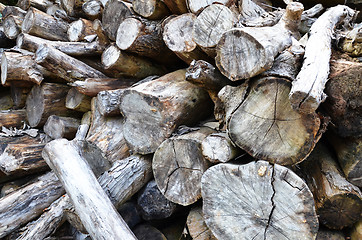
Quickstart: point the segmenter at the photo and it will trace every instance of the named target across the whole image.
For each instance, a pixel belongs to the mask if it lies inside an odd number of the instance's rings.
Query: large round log
[[[227,164],[219,164],[207,170],[202,177],[203,212],[206,223],[216,238],[225,240],[232,239],[293,239],[297,240],[308,239],[315,239],[318,229],[318,221],[314,205],[313,196],[305,182],[289,169],[276,164],[272,165],[265,161],[257,161],[245,165]]]

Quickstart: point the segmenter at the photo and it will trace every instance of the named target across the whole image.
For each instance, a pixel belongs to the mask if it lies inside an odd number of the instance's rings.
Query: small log
[[[17,109],[19,110],[1,110],[0,113],[0,127],[14,127],[21,128],[23,125],[26,119],[26,110],[22,109]]]
[[[60,0],[60,4],[62,8],[66,11],[67,15],[72,16],[70,17],[75,17],[84,15],[84,13],[82,10],[82,5],[88,0]]]
[[[122,116],[109,117],[105,117],[100,114],[98,106],[98,101],[95,97],[92,101],[91,110],[92,108],[91,125],[89,131],[87,135],[86,140],[96,145],[103,153],[107,159],[111,162],[128,157],[130,153],[129,152],[129,148],[126,143],[123,131],[124,125]]]
[[[211,164],[203,156],[201,152],[201,143],[206,136],[216,131],[207,127],[203,127],[198,130],[178,136],[171,137],[164,141],[157,149],[154,155],[152,165],[155,180],[159,189],[166,198],[171,201],[180,205],[187,206],[195,202],[201,198],[201,179],[202,175]]]
[[[55,115],[51,115],[48,119],[44,126],[44,132],[49,136],[54,139],[63,138],[69,139],[73,139],[74,138],[78,128],[80,124],[80,120],[75,118],[67,117],[60,117]]]
[[[68,23],[64,22],[49,15],[41,11],[34,8],[30,8],[27,13],[24,19],[22,26],[22,30],[23,32],[50,40],[68,41],[67,33],[68,27]]]
[[[27,12],[24,10],[18,7],[14,6],[7,6],[0,12],[2,13],[2,17],[5,18],[11,15],[18,16],[24,18]]]
[[[244,23],[251,19],[259,17],[266,13],[266,11],[259,5],[258,5],[257,1],[249,0],[241,0],[240,2],[239,0],[238,7],[240,12],[239,19]]]
[[[202,142],[201,146],[202,150],[202,154],[204,157],[206,159],[213,163],[220,163],[220,162],[224,163],[229,161],[233,159],[241,154],[241,150],[234,145],[225,132],[221,132],[219,133],[215,133],[211,134],[205,138]]]
[[[31,91],[31,87],[19,87],[14,84],[11,84],[10,88],[11,92],[11,96],[13,104],[13,108],[16,109],[21,109],[26,106],[25,105],[27,96],[30,92]]]
[[[345,33],[343,33],[344,37],[344,38],[339,45],[339,46],[342,50],[348,54],[353,57],[361,57],[362,55],[362,37],[361,33],[362,29],[362,24],[357,24],[353,26],[352,30],[349,31]]]
[[[2,46],[4,48],[10,48],[14,46],[14,41],[6,37],[5,33],[4,32],[4,28],[1,24],[0,26],[0,46]]]
[[[315,149],[308,158],[301,166],[305,176],[307,183],[313,194],[320,223],[321,223],[331,229],[341,229],[347,226],[351,226],[360,219],[362,211],[362,196],[361,192],[358,188],[347,181],[342,174],[338,165],[328,147],[321,142]]]
[[[138,192],[137,203],[138,207],[139,207],[142,218],[147,221],[157,219],[164,219],[169,217],[175,212],[177,208],[177,204],[170,201],[166,198],[164,196],[158,188],[156,184],[155,180],[151,180],[151,181],[147,183],[145,187]]]
[[[183,14],[188,12],[186,0],[163,0],[163,1],[167,6],[173,14],[177,14],[178,15]]]
[[[362,72],[362,63],[352,61],[352,59],[340,58],[338,54],[333,54],[331,62],[331,72],[329,76],[330,81],[327,82],[325,92],[328,97],[324,105],[324,107],[330,116],[333,123],[335,132],[342,137],[362,137],[362,109],[361,111],[362,101],[361,97],[362,91],[360,87]]]
[[[133,230],[138,240],[147,240],[151,239],[156,240],[167,240],[167,239],[162,232],[153,226],[148,224],[141,224],[137,226],[133,229]]]
[[[80,18],[79,20],[73,22],[70,24],[67,32],[69,41],[74,41],[74,42],[87,40],[88,37],[93,36],[94,36],[94,39],[97,36],[95,31],[93,28],[93,22],[89,20]]]
[[[217,239],[315,239],[318,229],[318,221],[313,200],[313,196],[305,182],[289,169],[277,164],[273,165],[261,160],[243,165],[239,165],[226,163],[213,166],[204,173],[202,180],[203,213],[206,224]]]
[[[113,77],[131,77],[141,79],[147,77],[151,75],[163,75],[167,71],[163,67],[153,63],[149,60],[138,56],[129,54],[122,51],[114,44],[112,44],[106,48],[102,55],[102,59],[101,60],[103,65],[105,69],[112,73]]]
[[[54,201],[61,196],[64,192],[62,185],[54,173],[50,172],[37,178],[37,180],[31,184],[27,185],[12,193],[0,199],[0,239],[21,226],[42,214],[43,210],[49,206]]]
[[[316,239],[317,240],[344,240],[346,239],[343,233],[339,231],[334,231],[327,229],[322,229],[324,228],[320,229],[319,230]]]
[[[123,1],[119,0],[109,0],[105,6],[104,9],[102,17],[102,24],[106,34],[108,38],[114,41],[116,40],[116,38],[117,30],[120,24],[124,19],[133,15],[133,13],[127,5],[128,4]]]
[[[193,35],[192,34],[194,23],[196,19],[196,15],[190,13],[186,13],[176,17],[172,16],[166,19],[163,23],[163,39],[167,47],[172,51],[182,60],[188,64],[190,64],[194,59],[199,60],[201,59],[206,60],[210,59],[200,48],[198,48],[196,43],[193,39]]]
[[[175,129],[182,124],[191,125],[196,123],[209,115],[209,107],[211,103],[206,91],[186,81],[185,80],[185,70],[180,70],[172,72],[152,81],[145,82],[131,88],[125,90],[121,97],[120,110],[125,119],[123,130],[125,139],[131,150],[137,153],[146,154],[154,152],[161,143],[172,134]]]
[[[9,17],[3,18],[3,19],[2,23],[4,28],[4,32],[7,38],[12,39],[16,39],[17,37],[21,32],[22,31],[21,28],[23,21],[24,18],[19,16],[10,15]]]
[[[79,60],[76,59],[54,48],[47,45],[43,45],[38,48],[35,54],[35,59],[36,63],[37,63],[66,81],[71,82],[78,80],[83,80],[90,77],[97,77],[101,78],[106,77],[104,74]]]
[[[49,169],[47,165],[43,159],[41,153],[46,143],[41,143],[39,144],[7,144],[0,156],[0,170],[7,175],[14,175],[21,176],[28,175],[36,173],[43,172]]]
[[[153,20],[162,19],[167,16],[170,15],[170,12],[164,1],[158,0],[146,0],[148,1],[142,0],[133,0],[132,3],[133,10],[138,14],[146,18]]]
[[[359,221],[359,222],[355,224],[351,231],[351,240],[357,240],[362,238],[362,220]]]
[[[94,20],[97,19],[101,19],[103,10],[103,6],[100,0],[90,0],[88,1],[87,1],[82,5],[82,9],[88,19]]]
[[[114,78],[88,78],[84,80],[86,81],[76,81],[70,84],[72,86],[75,88],[81,93],[91,97],[96,97],[99,92],[104,91],[120,89],[127,88],[131,86],[135,83],[139,81],[138,79]]]
[[[53,1],[49,0],[18,0],[17,4],[16,5],[22,9],[24,10],[28,10],[31,7],[33,7],[45,12],[48,7],[52,5],[53,5]]]
[[[72,87],[68,92],[67,96],[66,97],[65,106],[69,109],[71,109],[80,112],[87,112],[91,110],[91,97],[85,95],[79,92],[78,91],[76,88]]]
[[[0,92],[0,110],[9,110],[13,108],[14,106],[14,104],[10,93],[8,92]]]
[[[48,164],[54,169],[72,201],[76,211],[85,227],[92,238],[101,239],[136,239],[131,231],[118,213],[101,187],[86,161],[79,154],[75,146],[70,142],[64,139],[57,139],[47,144],[44,149],[43,153],[43,157]],[[83,184],[74,184],[75,181]]]
[[[309,37],[305,50],[305,54],[302,68],[293,84],[289,98],[293,108],[306,113],[314,112],[322,102],[326,99],[326,95],[323,92],[325,85],[328,80],[329,68],[329,62],[331,54],[331,43],[333,31],[337,24],[342,21],[346,24],[352,21],[355,11],[348,7],[343,5],[339,5],[330,9],[321,16],[313,25],[310,30]]]
[[[197,240],[216,240],[216,239],[209,228],[207,226],[205,222],[201,207],[194,207],[190,212],[188,215],[187,220],[187,227],[192,239]]]
[[[303,4],[296,2],[292,2],[287,7],[287,9],[281,20],[276,25],[272,27],[252,28],[248,27],[242,28],[234,28],[224,33],[217,46],[216,64],[219,69],[225,76],[234,81],[249,78],[255,76],[268,69],[271,68],[275,57],[281,52],[292,44],[292,36],[298,33],[297,29],[300,22],[301,16],[303,9]]]
[[[97,101],[98,109],[100,114],[105,117],[110,116],[115,116],[120,115],[120,111],[119,107],[120,103],[120,97],[124,90],[122,89],[117,89],[119,90],[102,91],[98,93],[97,97]]]
[[[234,4],[235,4],[235,0],[187,0],[187,5],[190,12],[198,15],[199,13],[207,7],[214,3],[217,3],[222,4],[229,7],[230,6]]]
[[[28,96],[26,102],[26,113],[28,122],[31,127],[40,127],[44,125],[47,120],[49,116],[53,115],[64,116],[74,116],[75,112],[70,110],[65,107],[65,100],[69,87],[65,85],[53,83],[45,83],[40,86],[34,86]]]
[[[105,48],[99,41],[94,41],[89,43],[87,42],[72,42],[52,41],[48,40],[22,33],[18,36],[16,44],[19,48],[28,50],[35,53],[38,48],[45,44],[49,46],[53,47],[66,54],[72,56],[88,56],[101,55],[101,54]]]

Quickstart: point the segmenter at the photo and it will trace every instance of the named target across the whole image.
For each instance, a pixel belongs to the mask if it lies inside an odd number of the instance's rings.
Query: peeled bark
[[[60,0],[60,3],[62,7],[66,12],[68,16],[74,17],[79,16],[84,14],[82,11],[82,5],[89,0]]]
[[[219,164],[207,170],[202,177],[203,214],[206,223],[217,239],[315,239],[318,229],[318,221],[314,205],[313,196],[305,182],[289,169],[276,164],[272,165],[267,162],[261,160],[243,165],[229,164]]]
[[[123,132],[126,140],[132,151],[137,153],[146,154],[154,152],[161,143],[172,134],[177,127],[183,124],[194,124],[208,116],[209,112],[210,101],[208,95],[203,89],[185,81],[185,70],[178,70],[151,81],[145,82],[131,88],[125,90],[121,97],[120,109],[125,119]]]
[[[70,89],[66,97],[66,101],[65,104],[68,109],[71,109],[80,112],[87,112],[91,110],[91,97],[90,97],[79,92],[74,87]]]
[[[133,0],[132,3],[133,8],[136,13],[144,17],[152,20],[161,19],[169,15],[170,13],[168,8],[164,2],[165,1],[157,0]]]
[[[7,38],[12,39],[16,39],[17,37],[21,32],[21,28],[23,21],[24,18],[19,16],[18,16],[11,15],[3,19],[2,23],[4,27],[4,32]]]
[[[51,115],[48,119],[44,126],[44,132],[49,136],[54,139],[65,138],[70,140],[74,138],[76,134],[78,128],[80,124],[80,120],[75,118],[67,117],[60,117],[55,115]]]

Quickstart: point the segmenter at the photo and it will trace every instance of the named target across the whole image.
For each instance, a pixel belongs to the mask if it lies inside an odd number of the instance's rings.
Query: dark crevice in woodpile
[[[362,239],[362,168],[361,164],[362,114],[362,47],[361,0],[305,1],[273,0],[19,0],[9,6],[0,2],[0,52],[1,70],[0,105],[0,238],[5,240],[22,239],[158,239],[162,240],[271,239]]]

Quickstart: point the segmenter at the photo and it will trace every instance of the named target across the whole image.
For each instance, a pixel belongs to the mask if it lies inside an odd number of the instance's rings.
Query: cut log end
[[[22,26],[22,31],[25,33],[29,33],[30,30],[34,23],[34,13],[32,9],[30,9],[25,16],[24,19]]]
[[[119,58],[120,55],[122,54],[120,49],[116,46],[112,45],[113,46],[110,46],[103,52],[101,61],[105,68],[106,69],[110,68],[112,66],[116,63]]]
[[[322,98],[324,98],[319,101],[315,97],[309,96],[307,93],[303,92],[298,91],[294,92],[289,93],[289,100],[294,110],[304,114],[314,113],[317,109],[319,106],[321,102],[323,102],[326,97],[326,96],[323,92]]]
[[[44,44],[40,46],[39,46],[35,54],[35,59],[36,63],[40,63],[46,59],[49,52],[49,47]]]
[[[34,86],[30,92],[26,101],[26,112],[28,121],[30,126],[38,126],[42,118],[43,113],[44,109],[44,104],[43,99],[44,101],[43,91],[42,91],[40,86]]]
[[[84,26],[82,21],[80,20],[72,22],[69,26],[68,33],[68,37],[70,41],[79,41],[80,38],[82,33],[83,29]]]
[[[131,46],[138,36],[140,32],[142,27],[142,23],[137,19],[133,18],[126,18],[120,25],[117,32],[116,42],[118,47],[122,50],[126,50]]]

